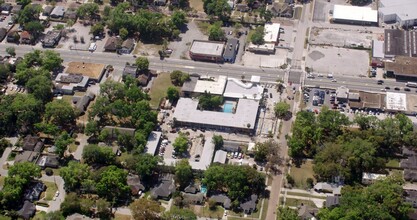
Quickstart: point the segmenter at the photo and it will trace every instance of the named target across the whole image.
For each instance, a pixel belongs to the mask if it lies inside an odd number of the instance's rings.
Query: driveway
[[[7,159],[12,150],[12,148],[11,147],[7,147],[3,153],[2,157],[0,159],[0,175],[3,176],[7,176],[8,171],[4,169],[3,170],[3,166],[7,161]]]
[[[59,192],[59,196],[57,197],[55,201],[49,201],[49,206],[48,210],[49,212],[56,211],[60,210],[60,206],[63,201],[64,201],[66,194],[65,190],[64,189],[64,180],[59,176],[49,176],[43,175],[41,178],[42,181],[53,182],[56,184]]]
[[[78,145],[77,149],[73,154],[74,158],[77,160],[81,160],[82,158],[82,154],[84,147],[88,144],[87,140],[88,138],[89,137],[84,134],[80,134],[82,133],[78,134],[77,135],[76,142],[77,140],[80,144]]]

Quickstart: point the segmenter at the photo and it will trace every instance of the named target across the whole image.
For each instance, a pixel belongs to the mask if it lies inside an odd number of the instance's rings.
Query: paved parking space
[[[286,63],[288,54],[288,50],[286,49],[276,49],[276,50],[275,54],[260,54],[254,53],[247,51],[245,51],[244,55],[243,55],[241,64],[245,66],[255,67],[272,68],[278,68],[282,65]]]
[[[326,106],[332,108],[334,102],[335,104],[335,90],[329,90],[314,88],[308,88],[306,89],[305,89],[302,95],[303,96],[303,100],[306,106],[306,109],[319,112],[322,106]]]
[[[13,22],[14,23],[11,15],[5,16],[7,15],[1,15],[0,18],[1,18],[0,21],[0,28],[6,28],[8,30],[13,26]]]
[[[369,55],[368,51],[360,50],[348,49],[344,48],[311,46],[309,48],[308,55],[306,58],[306,67],[312,68],[314,73],[321,73],[327,75],[327,73],[333,73],[336,79],[337,75],[350,76],[358,76],[363,75],[367,76],[367,74],[369,67]]]
[[[194,39],[195,40],[208,40],[208,36],[204,35],[198,28],[196,23],[192,20],[187,25],[187,26],[180,35],[181,40],[179,41],[173,41],[169,43],[168,48],[173,50],[172,55],[171,53],[170,58],[180,59],[181,58],[187,58],[189,59],[188,51]]]

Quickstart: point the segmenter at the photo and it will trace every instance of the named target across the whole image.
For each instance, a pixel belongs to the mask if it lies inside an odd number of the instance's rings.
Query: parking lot
[[[181,58],[185,59],[185,58],[189,59],[188,51],[194,39],[195,40],[208,40],[208,36],[203,34],[199,29],[194,21],[191,21],[187,24],[186,28],[183,29],[181,34],[180,35],[180,39],[182,40],[175,41],[171,41],[168,46],[168,48],[173,50],[172,55],[171,53],[170,58],[180,59]]]
[[[337,103],[335,99],[336,93],[335,95],[335,90],[330,90],[314,88],[305,88],[303,92],[303,100],[306,106],[306,109],[313,110],[311,111],[319,112],[322,106],[326,106],[330,108],[334,108],[334,104]]]
[[[8,30],[13,26],[14,22],[12,18],[12,15],[1,15],[0,18],[0,28],[4,28]]]
[[[377,33],[371,33],[371,31],[360,31],[347,29],[335,28],[325,28],[313,27],[310,33],[310,37],[309,42],[310,45],[328,45],[340,47],[351,47],[362,46],[366,48],[371,48],[372,40],[377,38],[381,35]]]
[[[350,76],[359,76],[363,75],[367,76],[368,71],[369,67],[369,56],[368,52],[364,50],[360,50],[348,49],[344,48],[311,46],[309,48],[308,55],[306,58],[306,67],[312,68],[314,73],[323,73],[321,74],[333,73],[337,78],[337,75]]]

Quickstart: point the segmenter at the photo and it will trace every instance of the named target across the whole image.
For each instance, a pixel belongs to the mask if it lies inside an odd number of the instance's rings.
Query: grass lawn
[[[296,207],[302,205],[300,204],[308,205],[308,206],[316,208],[316,204],[315,206],[314,202],[307,200],[302,200],[290,198],[287,198],[286,201],[285,205],[287,206],[291,206]]]
[[[75,143],[73,143],[69,145],[69,152],[72,153],[76,151],[78,147]]]
[[[205,206],[201,208],[203,209],[200,209],[200,213],[197,213],[198,216],[213,218],[222,218],[224,214],[224,209],[220,206],[216,206],[216,209],[211,211],[208,205]],[[229,212],[230,214],[230,211]]]
[[[196,21],[196,24],[199,29],[204,35],[208,35],[208,31],[210,24],[208,22]]]
[[[287,191],[287,195],[299,196],[304,197],[311,198],[326,199],[326,196],[325,195],[321,196],[317,196],[306,193],[291,192]]]
[[[117,220],[131,220],[132,218],[131,216],[127,215],[120,214],[116,213],[114,219]]]
[[[149,94],[150,94],[151,101],[150,102],[151,107],[157,108],[162,98],[164,98],[166,96],[166,92],[168,87],[174,85],[171,83],[170,74],[168,73],[160,73],[162,74],[158,74],[154,81]]]
[[[301,164],[300,168],[293,165],[291,168],[291,172],[290,174],[293,178],[295,182],[295,187],[297,188],[304,189],[307,187],[307,183],[306,182],[307,178],[314,178],[313,174],[314,174],[312,161],[308,160],[305,163]]]
[[[262,211],[260,220],[261,219],[266,219],[267,212],[268,208],[269,199],[264,199],[263,202],[263,207]]]
[[[392,167],[399,168],[399,163],[400,163],[399,159],[391,159],[386,163],[386,167]]]
[[[56,191],[57,191],[57,187],[55,183],[51,182],[44,182],[44,183],[47,187],[46,191],[45,192],[46,196],[45,194],[45,200],[49,201],[52,200],[55,195]]]
[[[3,184],[4,186],[5,176],[0,176],[0,185],[2,188]]]
[[[248,44],[249,43],[251,42],[251,38],[252,36],[255,32],[255,30],[250,30],[248,33],[246,40]]]
[[[44,220],[45,218],[46,212],[42,211],[38,212],[36,212],[35,217],[34,215],[33,220]]]

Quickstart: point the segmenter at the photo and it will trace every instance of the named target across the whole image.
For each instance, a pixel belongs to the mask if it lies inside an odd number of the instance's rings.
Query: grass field
[[[45,192],[46,196],[45,194],[45,200],[49,201],[52,200],[55,195],[56,191],[57,191],[57,187],[55,183],[51,182],[44,182],[44,184],[45,184],[47,188]]]
[[[128,215],[124,215],[116,213],[114,219],[117,220],[131,220],[132,218],[132,217]]]
[[[307,200],[302,200],[290,198],[287,198],[286,201],[285,205],[287,206],[291,206],[296,207],[302,205],[302,204],[307,205],[311,207],[312,207],[316,208],[316,204],[315,206],[314,202]]]
[[[5,179],[5,176],[0,176],[0,186],[3,187]]]
[[[72,153],[76,151],[78,147],[75,143],[73,143],[69,145],[69,152]]]
[[[222,218],[224,214],[224,209],[220,206],[216,206],[216,209],[214,210],[210,210],[209,206],[207,205],[201,208],[199,213],[197,213],[197,216],[199,216],[213,218]]]
[[[35,217],[34,215],[33,220],[43,220],[47,218],[45,218],[46,212],[42,211],[39,212],[36,212]]]
[[[266,219],[267,212],[268,208],[269,199],[264,199],[263,202],[263,207],[262,211],[260,220],[261,219]]]
[[[307,178],[314,178],[313,174],[314,174],[312,161],[307,161],[304,163],[299,167],[297,167],[293,165],[291,168],[291,172],[290,174],[293,178],[295,182],[295,187],[297,188],[304,189],[307,187],[307,183],[306,182]]]
[[[166,92],[168,87],[174,85],[171,83],[170,74],[168,73],[160,73],[162,74],[158,74],[158,75],[154,81],[150,91],[150,96],[151,100],[150,103],[151,107],[153,107],[157,108],[162,98],[164,98],[166,96]]]
[[[208,35],[208,30],[210,26],[210,23],[206,22],[198,21],[196,21],[196,24],[199,29],[204,35]]]
[[[399,163],[400,163],[399,159],[391,159],[386,163],[386,167],[394,167],[398,168],[399,167]]]

